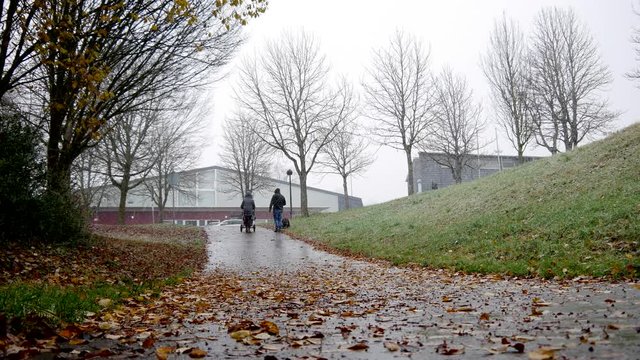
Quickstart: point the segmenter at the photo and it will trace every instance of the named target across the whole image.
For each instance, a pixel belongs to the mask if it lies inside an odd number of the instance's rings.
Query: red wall
[[[220,209],[184,209],[179,208],[175,209],[167,209],[164,213],[164,221],[179,220],[224,220],[228,218],[242,218],[242,211],[239,209],[226,208]],[[155,208],[152,217],[151,208],[130,208],[125,211],[125,224],[147,224],[160,222],[159,211]],[[93,224],[117,224],[118,214],[118,210],[114,208],[104,208],[96,211],[93,217]],[[266,209],[256,209],[256,219],[272,219],[272,214]],[[285,211],[283,216],[288,218],[289,212]]]

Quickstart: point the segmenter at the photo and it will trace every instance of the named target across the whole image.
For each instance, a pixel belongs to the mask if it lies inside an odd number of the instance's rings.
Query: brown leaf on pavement
[[[203,358],[207,356],[208,352],[199,348],[193,348],[189,353],[188,351],[188,356],[191,358]]]
[[[445,341],[444,340],[442,344],[439,344],[436,348],[436,353],[438,353],[442,355],[457,355],[464,354],[464,346],[456,347],[451,346]]]
[[[347,349],[355,351],[359,351],[366,350],[370,347],[363,341],[362,341],[348,347]]]
[[[152,348],[154,346],[155,342],[155,340],[153,336],[148,336],[142,343],[142,347],[146,349]]]
[[[260,323],[260,328],[265,331],[269,334],[271,335],[278,336],[279,334],[279,330],[278,326],[274,323],[270,321],[265,320]]]
[[[157,348],[155,353],[158,360],[167,360],[167,359],[169,355],[175,352],[175,348],[173,347],[163,346],[165,347],[161,347]]]

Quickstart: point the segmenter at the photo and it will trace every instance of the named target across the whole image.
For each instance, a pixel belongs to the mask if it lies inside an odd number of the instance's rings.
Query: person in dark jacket
[[[286,204],[286,200],[284,196],[280,194],[280,189],[276,188],[270,202],[269,209],[269,213],[273,208],[273,215],[275,227],[274,231],[279,232],[283,228],[282,219],[282,215],[283,209]]]
[[[240,207],[243,211],[243,220],[244,224],[247,228],[247,232],[250,232],[249,227],[252,225],[255,218],[255,202],[251,193],[252,192],[247,192],[242,202]]]

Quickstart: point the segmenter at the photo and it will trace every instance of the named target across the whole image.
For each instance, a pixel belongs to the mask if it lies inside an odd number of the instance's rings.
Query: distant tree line
[[[258,139],[291,161],[300,181],[302,213],[307,214],[306,183],[309,173],[316,165],[342,176],[345,196],[349,198],[345,179],[362,171],[374,161],[370,154],[353,150],[366,149],[368,141],[402,151],[406,157],[408,194],[414,194],[413,155],[416,149],[445,154],[436,161],[450,170],[456,182],[461,182],[464,168],[471,166],[472,154],[484,146],[478,141],[486,123],[481,118],[482,110],[465,78],[446,66],[438,75],[429,66],[430,53],[417,38],[397,30],[385,48],[375,50],[362,87],[365,101],[361,111],[354,91],[343,81],[334,86],[329,85],[330,76],[325,58],[320,53],[314,39],[307,34],[284,34],[279,40],[268,45],[263,57],[245,61],[237,98],[249,125]],[[503,128],[522,162],[525,150],[532,142],[549,150],[552,154],[573,149],[586,139],[603,134],[618,114],[609,109],[604,93],[612,78],[607,66],[602,63],[595,43],[586,26],[579,21],[573,10],[553,7],[541,9],[535,20],[533,33],[525,37],[516,23],[505,16],[495,22],[486,54],[481,59],[482,69],[492,91],[496,122]],[[633,79],[639,78],[637,69],[627,75]],[[235,168],[233,161],[227,161],[227,166]],[[637,30],[634,43],[640,43]],[[355,137],[355,129],[362,130]]]

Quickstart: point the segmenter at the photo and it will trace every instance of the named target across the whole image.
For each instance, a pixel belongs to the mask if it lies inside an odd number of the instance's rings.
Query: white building
[[[230,169],[214,166],[175,173],[175,179],[181,191],[170,191],[165,207],[164,220],[181,224],[205,225],[209,220],[223,220],[228,218],[241,217],[241,208],[242,196],[236,192],[232,192],[222,180],[225,173],[231,173]],[[288,203],[283,214],[288,218],[291,212],[293,216],[300,213],[300,186],[292,182],[290,195],[288,180],[268,179],[274,185],[263,192],[254,192],[257,219],[269,219],[268,207],[275,188],[280,188]],[[137,224],[159,222],[159,213],[156,205],[152,201],[150,192],[141,186],[128,193],[127,200],[126,223],[133,223]],[[345,208],[345,198],[343,194],[307,186],[307,195],[309,212],[335,212]],[[100,205],[95,212],[94,223],[117,224],[119,193],[117,188],[110,186],[106,191]],[[362,199],[349,196],[350,207],[362,207]]]

